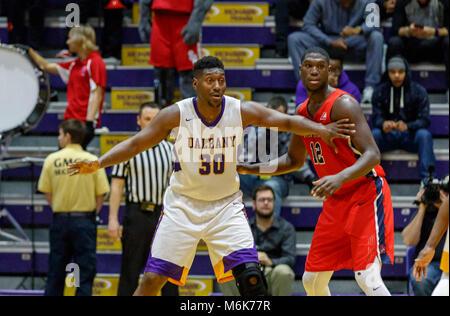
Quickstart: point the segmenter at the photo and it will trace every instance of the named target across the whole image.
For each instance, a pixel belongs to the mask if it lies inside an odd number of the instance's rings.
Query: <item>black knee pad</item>
[[[243,296],[268,296],[267,285],[264,276],[259,267],[259,264],[251,262],[252,263],[246,263],[239,265],[232,269],[233,275],[236,281],[237,286],[242,297]]]

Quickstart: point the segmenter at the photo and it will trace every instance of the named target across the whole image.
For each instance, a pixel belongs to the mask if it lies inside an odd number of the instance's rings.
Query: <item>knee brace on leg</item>
[[[232,269],[233,275],[236,281],[236,284],[239,290],[241,296],[268,296],[267,287],[265,283],[264,276],[261,271],[257,263],[252,262],[250,263],[246,263],[239,265]]]
[[[381,266],[377,257],[374,262],[370,267],[365,270],[355,271],[355,278],[358,284],[367,296],[390,296],[390,292],[386,287],[381,277]]]

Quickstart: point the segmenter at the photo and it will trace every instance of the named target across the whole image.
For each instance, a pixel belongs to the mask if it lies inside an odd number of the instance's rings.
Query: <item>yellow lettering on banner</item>
[[[121,251],[122,249],[122,245],[120,239],[116,241],[112,240],[109,236],[107,228],[98,228],[97,231],[97,250],[108,250],[108,251],[112,250],[116,250]]]
[[[213,5],[204,20],[204,24],[231,24],[235,23],[246,24],[264,24],[264,18],[269,15],[269,3],[262,3],[243,4],[235,3],[231,4],[219,3]],[[132,23],[136,25],[139,21],[140,8],[138,3],[134,3],[132,10]]]
[[[260,59],[260,48],[257,46],[250,46],[246,47],[236,46],[210,46],[204,45],[202,48],[202,56],[214,56],[218,58],[223,62],[225,66],[243,67],[254,67],[256,59]]]
[[[188,278],[185,285],[179,287],[179,292],[180,296],[209,296],[213,291],[213,279],[194,279]],[[117,296],[118,285],[119,281],[119,277],[115,276],[99,275],[94,279],[92,295],[95,296]],[[64,289],[64,296],[74,296],[76,291],[76,287],[67,287],[67,284]]]
[[[180,296],[206,296],[211,295],[209,294],[213,292],[213,280],[211,279],[190,279],[188,278],[185,285],[179,287],[179,292]]]
[[[150,66],[149,62],[150,56],[150,45],[122,45],[122,66]]]
[[[138,89],[134,90],[130,89],[119,89],[111,88],[111,109],[116,110],[133,110],[138,111],[141,104],[148,102],[155,102],[155,94],[153,89],[146,90]],[[178,102],[181,98],[181,93],[179,89],[174,91],[174,102]]]
[[[101,135],[100,138],[100,147],[101,155],[105,154],[107,152],[113,147],[119,143],[131,137],[131,135]]]
[[[119,281],[119,277],[112,276],[97,276],[94,280],[92,292],[92,296],[117,296],[118,285]],[[65,286],[64,291],[64,296],[74,296],[76,291],[76,287],[69,287]]]
[[[232,4],[214,4],[206,16],[204,20],[204,25],[213,24],[254,24],[263,25],[265,17],[269,15],[269,3],[240,4],[234,3]]]
[[[113,88],[111,91],[111,108],[114,110],[138,110],[141,104],[148,102],[154,102],[154,90],[117,90]]]

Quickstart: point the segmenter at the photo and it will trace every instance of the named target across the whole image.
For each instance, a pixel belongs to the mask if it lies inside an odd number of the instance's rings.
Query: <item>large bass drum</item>
[[[39,122],[45,114],[50,102],[50,89],[49,76],[39,69],[24,50],[13,46],[0,44],[0,143],[5,139],[18,134],[23,134],[34,128]]]

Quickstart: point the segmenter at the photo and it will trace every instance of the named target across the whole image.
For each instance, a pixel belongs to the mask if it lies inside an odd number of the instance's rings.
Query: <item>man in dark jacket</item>
[[[387,54],[388,58],[400,54],[406,57],[409,62],[419,62],[426,61],[438,63],[445,63],[448,77],[449,31],[449,9],[448,0],[399,0],[394,10],[392,28],[393,36],[389,41],[389,45]]]
[[[427,178],[429,165],[435,165],[435,158],[433,150],[433,141],[432,136],[428,129],[430,122],[430,105],[428,95],[424,87],[411,80],[411,75],[407,61],[402,56],[395,56],[388,60],[387,70],[381,82],[376,88],[372,98],[373,114],[372,118],[373,124],[373,135],[381,152],[398,149],[402,149],[411,152],[419,153],[419,163],[420,177],[423,181]]]
[[[325,49],[332,55],[343,55],[347,61],[365,61],[366,68],[365,79],[365,87],[363,91],[362,103],[370,103],[374,87],[379,83],[382,73],[383,47],[384,39],[377,23],[367,23],[370,19],[370,10],[371,0],[313,0],[310,5],[303,21],[304,25],[302,31],[291,33],[288,37],[288,51],[293,64],[295,76],[298,82],[300,78],[299,68],[302,56],[308,47],[319,46]]]

